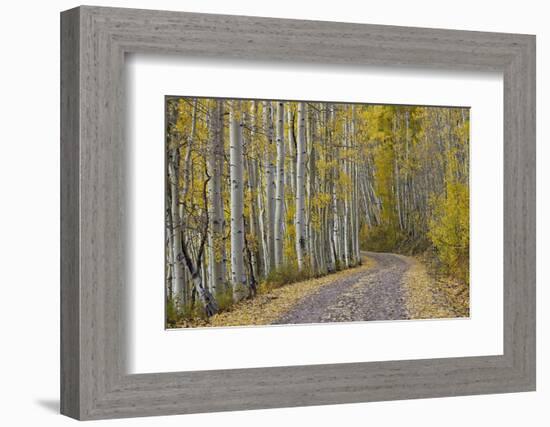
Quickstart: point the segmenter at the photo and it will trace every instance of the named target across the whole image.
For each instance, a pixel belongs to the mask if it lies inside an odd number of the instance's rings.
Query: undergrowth
[[[278,268],[271,271],[265,279],[258,285],[256,297],[268,294],[274,290],[296,283],[330,275],[342,270],[342,266],[337,265],[334,271],[323,274],[314,274],[307,263],[301,271],[298,267],[296,262],[284,264]],[[193,325],[194,326],[208,324],[208,319],[203,308],[199,301],[183,306],[179,304],[173,299],[167,298],[166,307],[166,326],[170,328]],[[218,313],[226,313],[231,311],[237,303],[233,299],[233,293],[230,284],[226,284],[216,291],[215,297],[218,307]],[[251,295],[248,299],[252,299]]]

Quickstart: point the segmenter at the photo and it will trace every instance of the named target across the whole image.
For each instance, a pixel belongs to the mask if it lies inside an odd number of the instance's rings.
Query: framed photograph
[[[299,406],[535,390],[535,36],[81,6],[61,13],[61,413],[80,420]]]
[[[469,317],[470,151],[469,108],[233,99],[170,96],[166,98],[165,193],[165,294],[166,328],[245,326]]]

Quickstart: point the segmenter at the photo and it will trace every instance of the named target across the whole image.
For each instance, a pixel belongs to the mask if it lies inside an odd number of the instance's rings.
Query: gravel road
[[[408,319],[408,315],[405,305],[405,296],[402,283],[403,276],[410,266],[408,257],[394,254],[366,252],[365,255],[375,261],[376,265],[368,270],[339,279],[335,279],[334,283],[327,285],[314,294],[307,297],[278,319],[274,324],[290,324],[313,323]]]

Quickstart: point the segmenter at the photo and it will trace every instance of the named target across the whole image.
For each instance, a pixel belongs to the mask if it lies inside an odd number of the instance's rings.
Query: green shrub
[[[175,327],[178,320],[177,306],[175,300],[172,298],[167,298],[166,301],[166,327],[171,328],[171,327]]]
[[[263,284],[267,289],[272,289],[280,287],[284,285],[297,282],[308,279],[312,277],[312,275],[309,268],[305,268],[300,271],[296,263],[289,263],[283,265],[276,269],[270,272],[266,278]]]
[[[370,227],[365,224],[360,231],[360,243],[361,249],[376,252],[392,252],[396,250],[400,242],[404,240],[404,236],[396,230],[396,227],[389,225],[382,225]]]
[[[227,311],[231,308],[234,302],[233,299],[233,292],[231,286],[227,284],[218,289],[215,296],[217,304],[218,304],[218,308],[220,312]]]

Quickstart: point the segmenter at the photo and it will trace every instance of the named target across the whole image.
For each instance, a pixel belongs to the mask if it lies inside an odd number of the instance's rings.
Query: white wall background
[[[2,10],[2,63],[0,69],[0,198],[2,205],[0,212],[0,319],[2,343],[0,362],[3,369],[0,379],[1,424],[11,426],[39,424],[43,427],[68,425],[74,421],[58,415],[59,349],[59,11],[79,5],[74,1],[57,0],[48,2],[29,1],[4,3]],[[549,126],[543,119],[550,116],[550,97],[547,81],[550,74],[550,29],[544,2],[535,0],[511,1],[495,1],[463,0],[452,3],[422,0],[412,2],[404,0],[363,2],[348,0],[333,2],[282,0],[269,2],[254,0],[122,1],[94,1],[98,5],[309,19],[476,30],[529,33],[537,35],[538,75],[538,219],[550,216],[549,187],[550,169],[542,169],[549,161],[550,149],[542,143],[549,138]],[[343,405],[109,421],[109,425],[128,426],[199,424],[203,425],[246,426],[312,425],[319,426],[350,424],[465,427],[471,423],[504,426],[545,426],[549,422],[550,374],[547,363],[550,338],[548,331],[550,292],[544,288],[550,276],[544,264],[550,253],[549,228],[542,219],[538,222],[538,392],[528,393]]]

